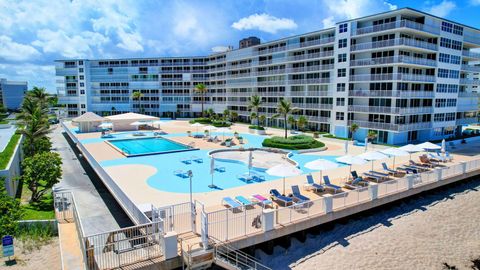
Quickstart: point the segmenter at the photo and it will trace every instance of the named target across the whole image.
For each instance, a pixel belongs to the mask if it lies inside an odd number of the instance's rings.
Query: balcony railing
[[[472,43],[475,44],[480,45],[480,37],[477,35],[472,35],[465,33],[464,34],[464,42]]]
[[[315,79],[304,79],[292,80],[288,80],[288,84],[292,85],[293,84],[317,84],[326,83],[330,83],[330,78],[317,78]]]
[[[407,56],[391,56],[393,57],[388,57],[372,58],[352,60],[350,62],[350,66],[363,66],[380,65],[396,63],[404,63],[411,64],[428,66],[432,67],[436,67],[437,64],[435,60],[426,59]]]
[[[292,96],[305,96],[309,97],[326,96],[333,96],[333,92],[329,91],[315,90],[308,90],[306,91],[291,91],[290,94]]]
[[[398,39],[393,39],[381,41],[373,42],[367,42],[356,44],[351,46],[350,50],[355,51],[373,49],[386,47],[399,46],[403,45],[404,46],[408,46],[426,49],[431,50],[437,50],[437,45],[432,43],[412,39],[408,38],[396,38]]]
[[[300,47],[305,47],[312,46],[316,45],[325,44],[331,43],[335,41],[335,37],[329,37],[327,38],[319,39],[315,40],[307,41],[300,43]]]
[[[461,70],[464,71],[476,72],[480,72],[480,66],[468,65],[465,64],[461,65]]]
[[[458,97],[469,97],[467,98],[474,97],[479,97],[479,93],[473,92],[469,92],[463,91],[465,92],[458,92]]]
[[[466,125],[471,124],[478,123],[478,118],[476,117],[470,117],[468,118],[461,118],[456,120],[456,125]]]
[[[406,74],[400,73],[392,73],[388,74],[371,74],[351,75],[350,77],[350,81],[388,81],[392,80],[405,81],[412,81],[431,82],[435,82],[436,78],[435,76],[427,75]]]
[[[375,106],[357,105],[356,105],[352,105],[348,106],[348,111],[359,112],[376,113],[399,114],[405,114],[428,113],[432,113],[434,108],[430,107],[411,107],[407,108],[399,107]]]
[[[415,98],[433,98],[436,94],[432,91],[405,91],[391,90],[393,91],[385,90],[350,90],[349,92],[349,96],[364,97],[393,97],[410,98],[408,97]]]
[[[319,58],[324,57],[331,57],[335,54],[334,53],[333,51],[325,51],[323,52],[307,54],[292,56],[287,57],[286,61],[296,61],[306,59],[310,60],[311,59]]]
[[[466,50],[463,50],[462,53],[463,56],[466,57],[471,58],[480,59],[480,53],[478,53]]]
[[[416,123],[404,124],[382,123],[365,121],[352,120],[348,120],[348,125],[352,125],[350,124],[355,123],[358,125],[362,128],[377,129],[381,130],[396,131],[408,131],[413,130],[430,129],[433,125],[429,122]]]
[[[480,80],[477,79],[473,79],[461,78],[459,83],[465,85],[480,85]]]
[[[422,24],[408,20],[400,20],[394,22],[377,25],[370,26],[366,27],[358,28],[354,31],[351,31],[352,35],[360,35],[389,30],[399,28],[407,28],[421,31],[437,35],[440,33],[439,28],[431,25]]]

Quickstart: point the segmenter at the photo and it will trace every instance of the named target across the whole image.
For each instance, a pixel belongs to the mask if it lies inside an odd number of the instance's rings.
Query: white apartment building
[[[307,116],[309,129],[329,132],[339,137],[349,137],[349,125],[355,123],[361,127],[353,136],[361,141],[370,130],[377,131],[379,143],[404,144],[410,142],[445,138],[460,132],[462,125],[477,122],[478,104],[477,93],[473,93],[473,87],[480,85],[480,81],[472,75],[480,72],[480,67],[470,63],[480,60],[480,54],[471,50],[480,47],[480,30],[408,8],[396,10],[338,23],[332,28],[202,57],[170,57],[90,60],[82,59],[56,61],[57,88],[61,103],[66,104],[68,115],[73,117],[88,111],[100,114],[108,114],[142,110],[147,114],[164,117],[191,117],[200,115],[200,96],[193,91],[195,84],[202,83],[208,86],[205,108],[211,108],[220,114],[226,109],[237,112],[241,121],[249,121],[248,100],[253,95],[261,96],[263,102],[258,114],[267,115],[267,124],[273,126],[284,126],[283,120],[270,118],[276,111],[278,100],[288,98],[300,110],[294,114]],[[144,94],[140,101],[132,100],[132,93],[138,91]]]

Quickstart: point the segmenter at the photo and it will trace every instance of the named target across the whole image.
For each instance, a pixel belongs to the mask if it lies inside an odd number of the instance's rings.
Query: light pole
[[[189,185],[190,183],[189,190],[191,211],[192,221],[191,223],[192,227],[192,231],[195,232],[195,216],[193,204],[192,191],[192,182],[193,174],[192,170],[188,170],[187,175],[188,173],[189,181]]]

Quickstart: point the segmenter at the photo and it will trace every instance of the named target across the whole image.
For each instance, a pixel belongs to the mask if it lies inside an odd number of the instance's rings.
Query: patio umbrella
[[[304,166],[309,169],[315,170],[319,170],[320,172],[320,179],[322,179],[322,171],[324,170],[333,169],[339,167],[339,164],[325,159],[316,159],[318,160],[311,161],[305,164]]]
[[[444,153],[446,152],[446,143],[445,139],[443,139],[441,145],[441,152]]]
[[[289,177],[298,175],[302,174],[302,171],[296,167],[292,165],[288,165],[280,164],[272,167],[265,172],[270,175],[279,177],[283,177],[283,194],[285,194],[285,177]]]
[[[373,172],[374,162],[376,160],[378,160],[388,158],[388,156],[380,152],[376,151],[369,151],[371,152],[366,152],[357,156],[368,161],[371,161],[372,163],[372,170]]]
[[[249,152],[248,163],[249,174],[250,176],[250,171],[253,166],[253,152],[251,149]]]
[[[442,147],[438,145],[434,144],[430,142],[426,142],[422,143],[417,145],[417,146],[427,151],[430,150],[440,150]]]
[[[100,123],[99,127],[106,129],[112,128],[113,126],[113,124],[108,122],[105,122],[101,124]]]
[[[199,123],[195,123],[191,125],[191,127],[195,127],[196,129],[196,133],[198,133],[198,129],[199,127],[203,127],[204,125]]]
[[[214,162],[215,164],[214,158],[215,157],[211,156],[210,169],[210,173],[212,177],[212,179],[211,184],[207,187],[214,189],[212,188],[216,188],[216,184],[215,186],[213,182],[214,178],[215,167]]]
[[[350,141],[346,140],[345,143],[344,147],[345,153],[346,155],[348,152],[348,142]]]
[[[138,126],[146,124],[144,123],[146,122],[136,121],[129,124],[133,126]]]
[[[367,151],[368,147],[368,138],[366,137],[364,141],[365,147],[365,153]]]
[[[397,148],[399,149],[408,152],[410,155],[410,160],[411,158],[411,154],[414,153],[418,152],[423,151],[423,148],[422,148],[417,145],[410,144]]]
[[[226,132],[230,132],[231,131],[230,129],[225,127],[220,127],[222,128],[219,128],[215,131],[218,132],[222,133],[222,141],[224,141],[225,134]]]
[[[347,164],[350,168],[349,169],[351,174],[352,165],[362,165],[366,163],[367,163],[367,161],[357,156],[346,155],[338,158],[336,158],[336,161]],[[348,180],[348,177],[347,178]]]
[[[205,130],[209,131],[210,132],[211,132],[217,129],[217,128],[211,125],[207,125],[209,126],[205,126],[204,129]]]
[[[410,154],[406,151],[402,150],[398,148],[393,147],[391,148],[386,149],[379,151],[389,156],[393,156],[393,168],[395,168],[395,160],[396,156],[406,156]]]

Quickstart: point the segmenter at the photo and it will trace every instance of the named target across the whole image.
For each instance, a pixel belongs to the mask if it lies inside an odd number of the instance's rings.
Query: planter
[[[254,134],[256,133],[256,130],[254,129],[249,128],[249,130],[248,128],[249,133]]]
[[[238,133],[234,133],[234,137],[237,138],[239,137],[239,134]]]
[[[243,144],[243,138],[237,138],[239,142],[239,144]]]
[[[231,145],[231,141],[225,141],[225,146],[230,147]]]
[[[256,132],[256,134],[261,135],[266,135],[266,131],[264,130],[255,130]]]
[[[191,131],[187,131],[188,138],[189,137],[191,137]]]

